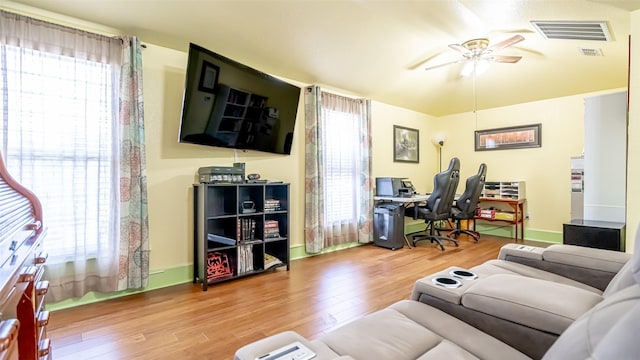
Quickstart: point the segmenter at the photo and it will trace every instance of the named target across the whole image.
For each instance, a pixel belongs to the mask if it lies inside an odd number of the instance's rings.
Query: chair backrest
[[[479,201],[480,196],[484,187],[487,169],[486,165],[482,163],[479,168],[478,173],[468,178],[467,177],[465,190],[457,200],[455,206],[460,212],[459,217],[471,217],[475,215],[475,211]]]
[[[460,163],[459,159],[454,157],[451,160],[448,168],[444,171],[439,173],[434,176],[434,188],[426,203],[426,207],[430,210],[431,214],[430,218],[435,219],[445,219],[449,217],[455,196],[459,180]]]

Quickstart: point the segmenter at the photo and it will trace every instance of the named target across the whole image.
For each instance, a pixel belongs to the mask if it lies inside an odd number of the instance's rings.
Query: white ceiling
[[[475,105],[483,109],[627,86],[628,50],[631,11],[640,9],[640,0],[376,0],[46,0],[16,0],[14,4],[23,4],[119,29],[124,33],[139,36],[141,41],[185,51],[191,42],[273,75],[348,92],[382,102],[437,116],[472,111]],[[488,37],[493,44],[516,34],[524,35],[526,40],[496,53],[524,56],[520,62],[513,64],[492,64],[488,72],[477,78],[475,101],[472,77],[459,78],[460,64],[425,71],[418,63],[430,58],[429,65],[456,59],[460,56],[447,45],[479,37]],[[569,20],[606,21],[614,41],[545,40],[530,24],[530,20]],[[602,49],[603,57],[588,57],[579,53],[578,47]]]

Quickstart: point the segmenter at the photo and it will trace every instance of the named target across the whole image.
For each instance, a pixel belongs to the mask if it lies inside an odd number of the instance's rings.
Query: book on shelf
[[[279,224],[277,220],[265,220],[264,227],[264,235],[265,239],[270,238],[276,238],[280,237],[279,228]]]
[[[266,212],[270,212],[277,211],[281,210],[280,201],[279,199],[265,199],[264,204],[264,211]]]
[[[254,270],[253,257],[253,251],[251,245],[242,245],[238,247],[238,275],[244,274],[250,272]]]
[[[244,243],[258,240],[255,237],[256,220],[247,218],[237,219],[237,239],[239,243]]]
[[[236,245],[236,240],[227,237],[214,234],[208,234],[207,236],[208,240],[214,242],[219,243],[225,245],[233,246]]]
[[[284,264],[281,260],[274,256],[265,252],[264,255],[264,268],[265,270],[282,265]]]

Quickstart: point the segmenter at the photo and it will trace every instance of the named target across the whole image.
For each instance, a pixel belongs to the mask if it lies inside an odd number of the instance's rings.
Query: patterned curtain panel
[[[306,164],[305,229],[306,249],[308,253],[319,253],[326,247],[355,242],[367,243],[372,241],[372,220],[373,204],[371,175],[370,101],[362,99],[354,99],[321,91],[318,86],[306,88],[305,97],[305,117],[306,141],[305,156]]]
[[[0,144],[8,169],[17,180],[35,193],[43,204],[43,223],[48,229],[44,244],[48,255],[45,276],[50,283],[48,295],[53,302],[81,296],[93,291],[105,293],[146,286],[148,275],[148,227],[146,186],[140,43],[132,37],[114,38],[84,31],[0,10],[0,96],[5,100],[0,102]]]
[[[321,252],[324,247],[324,229],[325,228],[323,194],[324,188],[323,181],[324,175],[322,165],[322,140],[321,107],[320,103],[321,93],[319,86],[312,86],[305,89],[305,192],[305,238],[306,252],[311,254]]]
[[[119,267],[118,290],[143,288],[148,286],[149,266],[149,233],[147,199],[147,185],[145,157],[145,135],[143,107],[142,76],[142,47],[140,41],[135,37],[121,37],[123,59],[121,68],[119,108],[119,121],[121,138],[120,145],[120,258]]]
[[[372,151],[371,124],[371,101],[367,99],[360,102],[361,109],[360,116],[360,162],[359,181],[358,185],[359,191],[358,239],[358,243],[369,243],[373,241],[373,209],[374,205],[373,194],[372,171],[372,161],[371,157]]]

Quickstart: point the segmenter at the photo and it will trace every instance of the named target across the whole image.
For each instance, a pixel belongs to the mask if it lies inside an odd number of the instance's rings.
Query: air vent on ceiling
[[[607,26],[606,22],[602,21],[531,21],[532,24],[541,35],[548,39],[584,40],[603,41],[611,41],[611,36]]]
[[[591,57],[596,56],[603,56],[602,50],[598,48],[590,48],[578,47],[578,50],[582,55]]]

